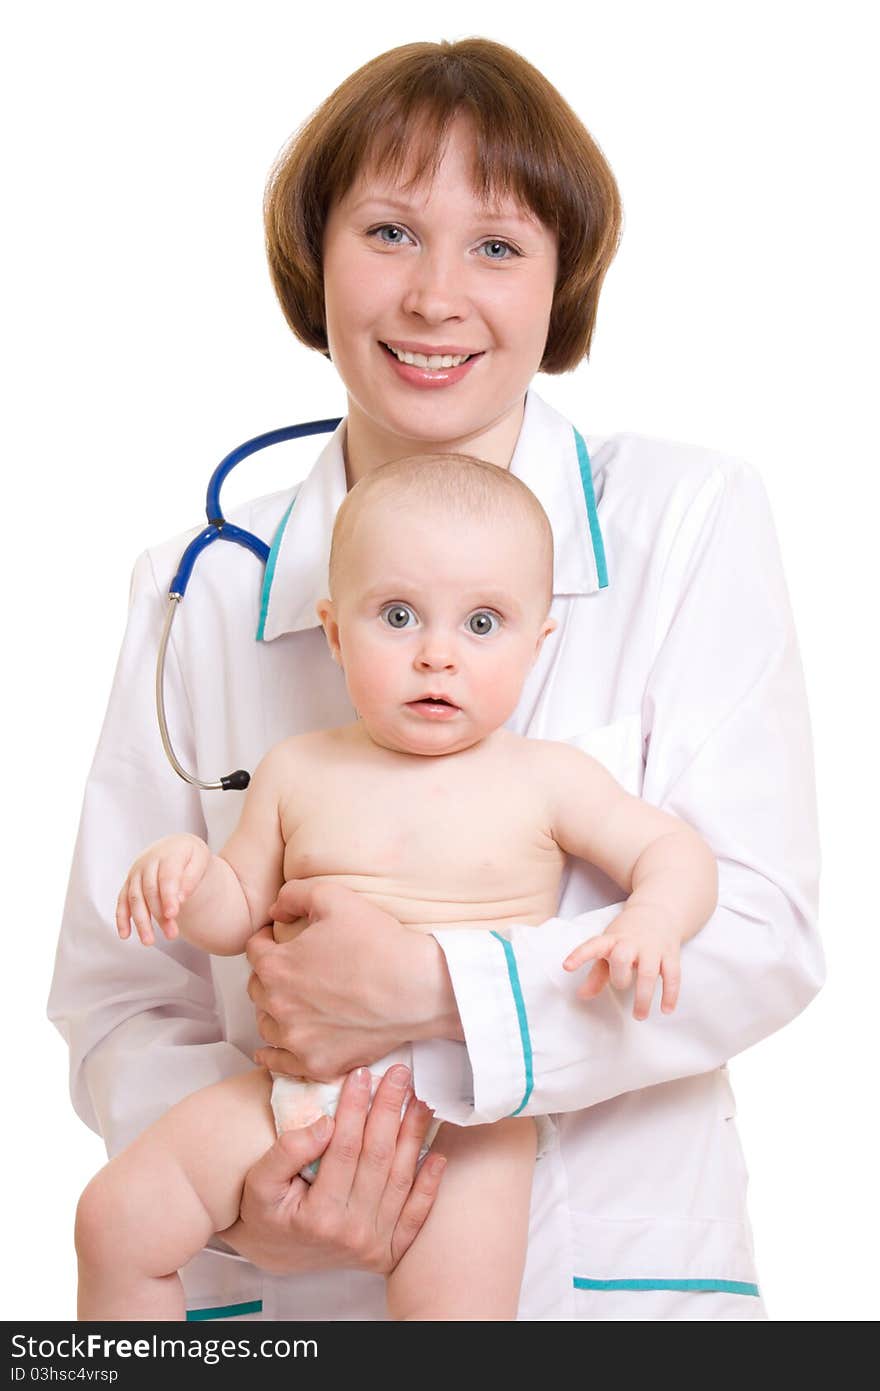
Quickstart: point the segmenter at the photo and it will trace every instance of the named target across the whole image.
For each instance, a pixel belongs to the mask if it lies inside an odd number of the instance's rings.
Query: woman
[[[684,953],[682,998],[675,1016],[635,1023],[625,996],[608,990],[585,1004],[561,964],[570,948],[615,917],[617,890],[585,866],[573,867],[555,920],[502,941],[485,934],[414,935],[375,908],[354,912],[314,892],[308,930],[282,947],[264,930],[248,948],[264,1061],[275,1070],[326,1076],[369,1063],[413,1040],[413,1090],[443,1118],[462,1123],[518,1113],[558,1113],[560,1142],[536,1187],[520,1318],[541,1319],[562,1274],[572,1318],[765,1318],[754,1269],[727,1058],[789,1021],[819,988],[822,965],[814,928],[816,853],[809,733],[798,657],[766,497],[747,465],[700,450],[626,436],[585,439],[528,388],[536,370],[568,371],[589,349],[601,283],[616,248],[621,215],[613,176],[589,136],[553,88],[516,54],[487,41],[399,48],[365,66],[326,101],[279,162],[266,199],[270,266],[287,321],[304,343],[328,354],[347,388],[348,414],[300,490],[243,508],[242,525],[275,541],[259,595],[250,556],[228,545],[206,551],[169,664],[166,700],[183,763],[207,771],[254,764],[283,735],[351,719],[341,675],[328,656],[314,608],[325,592],[330,529],[344,492],[367,470],[400,455],[453,447],[509,467],[537,493],[554,526],[556,632],[531,676],[513,725],[522,734],[573,741],[602,759],[625,786],[697,826],[720,860],[720,909]],[[51,1009],[72,1045],[76,1105],[115,1151],[178,1097],[249,1064],[256,1038],[243,961],[212,961],[178,945],[135,961],[114,936],[111,911],[126,868],[143,843],[185,828],[221,844],[238,816],[234,797],[198,796],[168,772],[155,728],[149,678],[180,538],[143,556],[135,572],[131,620],[86,801]],[[396,1133],[400,1079],[389,1079],[365,1127],[365,1094],[352,1083],[313,1191],[287,1181],[327,1140],[286,1139],[257,1168],[227,1242],[252,1263],[207,1251],[188,1274],[192,1307],[331,1319],[382,1317],[382,1270],[398,1256],[429,1208],[438,1178],[426,1163],[409,1196],[417,1113]],[[592,986],[626,981],[626,962],[593,967]]]

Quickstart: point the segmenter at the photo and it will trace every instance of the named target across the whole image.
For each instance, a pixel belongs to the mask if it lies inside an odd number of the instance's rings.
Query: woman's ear
[[[324,630],[331,656],[335,662],[341,666],[341,652],[339,640],[339,629],[332,600],[328,598],[320,600],[316,606],[316,612]]]

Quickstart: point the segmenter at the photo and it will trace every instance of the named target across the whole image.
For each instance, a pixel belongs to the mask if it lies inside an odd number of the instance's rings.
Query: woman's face
[[[332,359],[349,393],[350,418],[372,434],[427,445],[471,443],[522,409],[525,392],[543,357],[557,271],[556,235],[511,198],[486,206],[472,188],[472,143],[465,121],[456,121],[433,183],[405,190],[375,170],[367,171],[332,209],[326,227],[323,256],[328,341]]]

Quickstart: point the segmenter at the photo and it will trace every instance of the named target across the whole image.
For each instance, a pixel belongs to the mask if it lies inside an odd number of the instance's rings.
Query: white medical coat
[[[520,1318],[653,1318],[659,1291],[724,1291],[717,1317],[754,1317],[760,1302],[745,1200],[746,1178],[726,1060],[793,1019],[822,984],[823,959],[815,928],[818,860],[810,731],[798,651],[769,508],[761,483],[747,463],[702,449],[630,435],[586,436],[595,506],[582,482],[573,427],[530,390],[511,470],[534,490],[550,518],[556,543],[553,612],[558,622],[527,682],[510,726],[521,734],[572,742],[600,759],[627,789],[696,826],[719,859],[719,907],[710,922],[683,950],[681,999],[673,1015],[632,1019],[632,992],[577,1000],[579,979],[561,970],[567,951],[611,922],[623,897],[617,886],[581,861],[568,867],[557,919],[513,930],[507,943],[486,932],[436,932],[449,966],[467,1045],[439,1040],[414,1046],[415,1090],[450,1121],[491,1121],[513,1113],[558,1115],[559,1148],[537,1165],[530,1243]],[[85,799],[50,1002],[50,1015],[70,1044],[73,1104],[115,1153],[185,1093],[251,1066],[256,1033],[244,957],[214,959],[182,942],[144,952],[116,937],[113,906],[129,865],[148,843],[171,832],[194,831],[218,849],[235,825],[242,801],[236,793],[199,793],[175,777],[164,758],[155,718],[152,674],[169,584],[187,536],[141,555],[133,576],[130,619]],[[314,606],[326,594],[330,531],[345,490],[342,425],[300,488],[246,505],[232,519],[274,543],[263,583],[252,554],[222,543],[204,552],[174,628],[166,681],[169,722],[182,762],[210,779],[239,766],[252,769],[271,746],[289,734],[348,722],[354,717],[340,670],[330,659]],[[184,1272],[190,1306],[268,1317],[362,1320],[383,1317],[383,1280],[357,1271],[276,1278],[224,1253],[207,1251]]]

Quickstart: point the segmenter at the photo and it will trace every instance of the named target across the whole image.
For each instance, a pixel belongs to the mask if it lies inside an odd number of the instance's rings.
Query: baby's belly
[[[440,928],[448,929],[500,931],[518,924],[537,925],[555,915],[558,898],[558,879],[533,886],[521,884],[514,895],[480,898],[467,897],[452,899],[423,889],[415,890],[380,876],[349,874],[320,874],[301,878],[300,882],[338,884],[359,894],[406,926],[428,933]],[[307,922],[300,920],[293,925],[275,924],[275,937],[280,941],[296,935]]]

